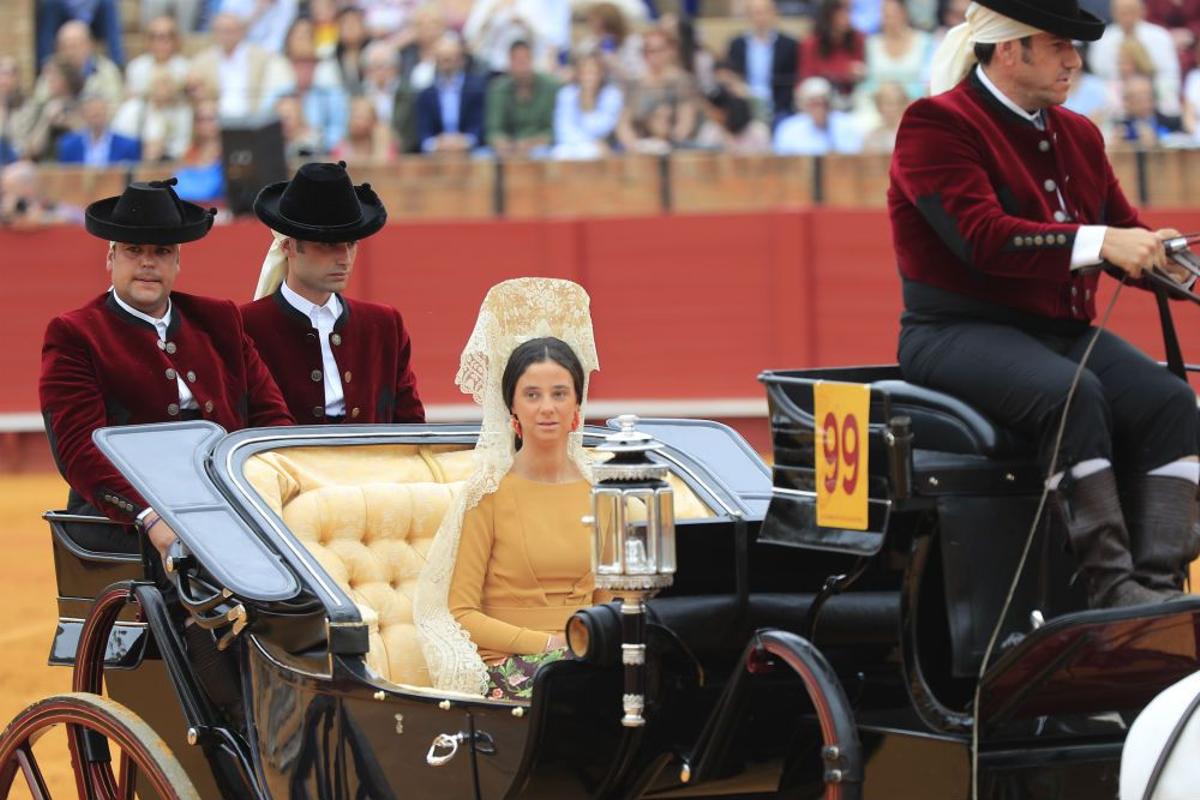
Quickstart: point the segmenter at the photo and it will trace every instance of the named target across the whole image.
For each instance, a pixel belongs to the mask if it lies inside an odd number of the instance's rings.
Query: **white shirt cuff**
[[[148,506],[138,514],[135,520],[140,523],[143,522],[148,515],[153,512],[153,508]]]
[[[1083,225],[1077,229],[1070,260],[1070,269],[1075,270],[1100,264],[1102,259],[1100,254],[1107,231],[1107,226]]]

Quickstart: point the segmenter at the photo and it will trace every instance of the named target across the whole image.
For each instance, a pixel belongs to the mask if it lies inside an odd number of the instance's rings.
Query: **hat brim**
[[[213,225],[213,215],[207,210],[193,203],[181,201],[185,219],[180,225],[167,227],[159,226],[136,226],[111,222],[111,215],[121,197],[117,196],[103,199],[92,203],[85,209],[85,228],[90,234],[106,240],[134,244],[180,244],[199,240],[207,234]]]
[[[289,181],[283,181],[266,186],[259,193],[254,204],[255,215],[266,225],[281,235],[301,240],[331,243],[362,240],[379,231],[387,221],[386,210],[376,194],[366,185],[355,186],[354,191],[360,207],[360,219],[345,225],[312,225],[289,219],[280,212],[280,201]]]
[[[1065,16],[1046,9],[1037,4],[1037,0],[977,0],[982,5],[1008,17],[1051,34],[1074,40],[1091,42],[1102,38],[1106,25],[1100,18],[1081,8],[1076,16]]]

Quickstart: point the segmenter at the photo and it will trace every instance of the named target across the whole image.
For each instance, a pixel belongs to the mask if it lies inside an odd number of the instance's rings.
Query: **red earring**
[[[571,428],[572,431],[576,431],[580,428],[581,421],[579,412],[576,412]]]
[[[512,421],[512,425],[514,432],[517,437],[521,437],[522,433],[521,429],[521,425],[518,419],[514,417]]]

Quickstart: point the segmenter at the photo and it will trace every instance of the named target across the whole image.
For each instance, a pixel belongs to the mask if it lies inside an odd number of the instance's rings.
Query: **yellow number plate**
[[[870,390],[866,385],[819,381],[814,387],[815,447],[817,505],[817,526],[852,530],[866,530],[868,526],[868,433]]]

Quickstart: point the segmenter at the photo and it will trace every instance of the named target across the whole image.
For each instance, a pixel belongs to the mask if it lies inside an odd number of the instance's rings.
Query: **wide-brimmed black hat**
[[[268,185],[259,192],[254,204],[255,214],[271,229],[285,236],[307,241],[342,242],[363,239],[377,232],[386,222],[386,211],[381,201],[367,183],[354,187],[344,162],[332,163],[313,163],[302,165],[292,180]]]
[[[180,199],[173,189],[176,178],[163,181],[135,182],[128,185],[121,195],[100,200],[89,205],[85,211],[85,226],[88,232],[105,240],[135,244],[179,244],[197,240],[205,236],[212,227],[215,209],[205,209],[197,205]]]
[[[1097,41],[1103,34],[1106,25],[1102,20],[1089,12],[1080,8],[1077,0],[975,0],[979,4],[1018,21],[1052,34],[1075,40],[1086,41]]]

